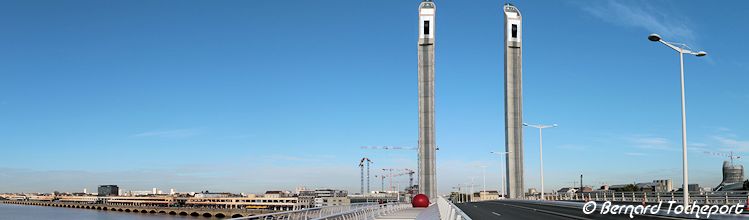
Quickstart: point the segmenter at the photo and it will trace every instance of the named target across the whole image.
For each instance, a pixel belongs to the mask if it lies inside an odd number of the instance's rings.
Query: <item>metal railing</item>
[[[451,202],[441,196],[440,195],[437,199],[437,204],[439,211],[440,216],[440,220],[471,220],[471,218]]]
[[[682,192],[585,192],[587,193],[582,193],[555,195],[545,195],[546,200],[589,201],[608,201],[631,202],[652,202],[656,203],[662,201],[675,201],[683,204]],[[735,191],[733,192],[691,192],[690,203],[696,202],[699,204],[719,205],[730,204],[746,204],[748,199],[748,195],[746,191]]]
[[[370,220],[380,216],[391,214],[412,206],[406,203],[387,203],[385,204],[367,206],[356,209],[346,212],[334,214],[313,219],[314,220]]]
[[[298,210],[266,214],[246,217],[234,218],[231,220],[306,220],[329,219],[333,220],[342,219],[369,219],[403,209],[409,205],[401,203],[393,203],[377,204],[367,203],[365,204],[355,204],[343,206],[330,206],[310,208]]]

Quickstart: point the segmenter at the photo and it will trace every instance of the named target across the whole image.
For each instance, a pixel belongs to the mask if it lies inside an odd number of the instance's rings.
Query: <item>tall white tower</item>
[[[436,7],[432,0],[423,0],[419,7],[418,55],[418,100],[419,122],[418,157],[419,193],[424,194],[430,198],[437,197],[436,186],[436,147],[434,117],[434,78],[435,80],[434,67],[435,17]]]
[[[522,113],[522,18],[518,9],[514,6],[510,4],[504,5],[505,23],[505,45],[504,49],[505,61],[504,69],[505,73],[504,97],[505,105],[505,131],[506,151],[509,152],[506,156],[507,170],[507,190],[509,198],[524,198],[524,192],[523,158]]]

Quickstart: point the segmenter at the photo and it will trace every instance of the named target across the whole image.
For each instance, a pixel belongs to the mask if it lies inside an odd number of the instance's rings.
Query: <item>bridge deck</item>
[[[439,213],[437,205],[433,205],[428,208],[407,208],[388,215],[382,216],[375,218],[377,220],[381,220],[379,219],[386,220],[427,220],[440,219]]]

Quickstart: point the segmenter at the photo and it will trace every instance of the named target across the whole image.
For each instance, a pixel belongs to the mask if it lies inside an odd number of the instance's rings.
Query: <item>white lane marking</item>
[[[494,212],[491,213],[497,216],[501,216],[501,214]]]

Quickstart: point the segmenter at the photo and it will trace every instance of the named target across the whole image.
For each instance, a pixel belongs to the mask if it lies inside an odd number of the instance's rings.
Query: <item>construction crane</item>
[[[383,168],[382,171],[384,171],[388,172],[389,184],[389,190],[393,190],[393,174],[392,172],[397,169],[389,168]]]
[[[389,188],[390,190],[394,190],[393,185],[393,178],[396,177],[405,175],[409,175],[409,187],[413,187],[413,176],[416,172],[412,170],[407,168],[401,169],[387,168],[383,168],[382,171],[384,171],[388,172],[389,184]],[[393,174],[393,171],[403,171],[405,172]]]
[[[708,154],[714,156],[723,157],[727,157],[730,159],[731,165],[732,166],[734,165],[733,160],[735,159],[739,159],[742,157],[737,155],[736,154],[735,156],[733,151],[730,151],[728,154],[724,153],[716,152],[704,151],[705,154]]]
[[[409,147],[391,146],[361,146],[360,149],[369,150],[418,150],[418,147]],[[439,146],[436,146],[436,150],[439,150]]]
[[[402,169],[404,172],[396,174],[392,177],[404,176],[402,175],[408,175],[408,187],[413,187],[414,183],[414,175],[417,172],[411,169],[405,168],[407,169]]]
[[[361,173],[361,177],[360,181],[361,185],[361,194],[363,195],[365,194],[364,187],[364,168],[366,164],[367,171],[366,176],[367,182],[366,186],[367,191],[365,192],[369,193],[370,191],[370,164],[373,163],[369,158],[365,157],[363,157],[360,161],[359,168],[360,166]]]
[[[394,177],[396,177],[405,175],[409,175],[409,193],[412,194],[413,194],[413,183],[415,171],[407,168],[405,169],[401,169],[405,171],[406,172],[395,174]]]
[[[367,150],[416,150],[419,148],[413,147],[408,147],[390,146],[362,146],[359,148]]]
[[[384,192],[384,181],[387,176],[383,174],[384,175],[375,175],[375,178],[380,178],[381,180],[381,190],[379,191]]]

